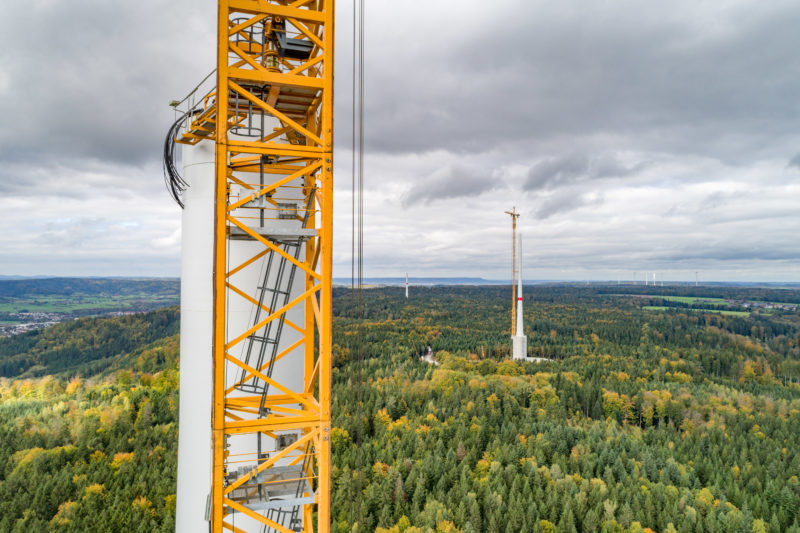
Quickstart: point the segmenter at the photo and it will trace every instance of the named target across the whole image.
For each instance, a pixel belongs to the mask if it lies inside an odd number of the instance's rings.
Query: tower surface
[[[176,532],[200,531],[209,527],[205,519],[205,509],[211,486],[211,435],[212,345],[213,303],[212,291],[214,187],[215,156],[213,143],[206,142],[193,146],[183,148],[183,177],[188,186],[183,194],[181,292],[180,355],[180,383],[178,463],[176,513]]]
[[[523,306],[522,277],[522,272],[521,267],[522,261],[521,238],[521,232],[518,236],[518,246],[519,252],[517,256],[518,265],[518,281],[516,307],[516,329],[515,333],[512,337],[512,359],[525,359],[527,356],[527,339],[524,333]]]
[[[526,359],[527,355],[527,337],[523,335],[519,336],[515,335],[516,336],[512,336],[512,358],[515,360],[522,360]]]

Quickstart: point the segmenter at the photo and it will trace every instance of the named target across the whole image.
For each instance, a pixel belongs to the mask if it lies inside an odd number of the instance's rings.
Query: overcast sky
[[[711,280],[800,281],[800,4],[796,0],[746,1],[601,2],[368,0],[366,19],[366,107],[365,276],[463,276],[510,277],[510,218],[502,212],[515,206],[521,211],[525,276],[530,279],[629,279],[648,270],[667,280]],[[207,0],[143,0],[125,3],[84,0],[5,0],[0,30],[0,274],[109,275],[180,275],[180,211],[164,190],[160,167],[163,138],[173,117],[168,101],[181,97],[214,67],[216,1]],[[335,276],[350,276],[351,2],[340,0],[337,9],[337,63]]]

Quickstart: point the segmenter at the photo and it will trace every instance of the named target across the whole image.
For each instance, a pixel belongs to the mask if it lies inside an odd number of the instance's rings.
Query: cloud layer
[[[738,0],[705,4],[683,0],[661,5],[622,0],[613,4],[498,0],[487,10],[485,1],[427,3],[424,12],[402,3],[376,0],[367,4],[365,260],[367,275],[471,275],[502,279],[510,269],[510,223],[503,211],[515,204],[520,210],[528,278],[626,279],[645,270],[688,281],[700,269],[706,279],[799,280],[800,122],[799,5],[791,0],[757,4]],[[180,213],[163,190],[158,164],[163,136],[173,117],[166,102],[187,93],[214,65],[216,2],[146,0],[132,4],[10,0],[0,21],[0,211],[1,274],[179,274]],[[337,12],[336,272],[347,275],[350,263],[350,6],[340,3]]]

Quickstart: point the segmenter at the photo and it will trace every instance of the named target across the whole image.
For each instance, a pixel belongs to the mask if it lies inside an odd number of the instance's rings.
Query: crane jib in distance
[[[195,514],[210,522],[212,532],[330,531],[330,447],[333,143],[333,0],[219,0],[216,87],[173,104],[181,113],[167,137],[164,173],[175,198],[185,203],[182,298],[190,302],[208,296],[207,315],[187,304],[181,336],[181,399],[177,531],[196,531]],[[205,410],[201,394],[210,402],[210,427],[193,429],[192,409]],[[184,145],[184,177],[179,175],[172,160],[175,142]],[[191,480],[203,475],[210,469],[209,487],[199,487]],[[212,453],[191,464],[209,446]],[[195,326],[207,319],[211,329]],[[207,349],[198,340],[208,335]]]

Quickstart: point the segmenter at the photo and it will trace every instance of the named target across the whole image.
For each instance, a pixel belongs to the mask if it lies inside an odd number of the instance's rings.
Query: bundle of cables
[[[202,111],[201,109],[193,109],[188,111],[175,121],[168,130],[164,143],[163,164],[163,170],[165,182],[168,191],[174,200],[183,208],[182,194],[188,184],[181,176],[175,164],[175,153],[176,137],[184,122]]]

